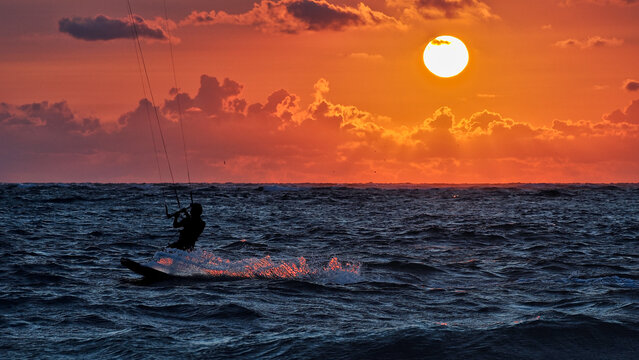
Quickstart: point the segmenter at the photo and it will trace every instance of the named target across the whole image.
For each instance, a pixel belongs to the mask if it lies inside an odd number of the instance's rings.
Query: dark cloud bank
[[[67,33],[75,38],[88,41],[104,41],[118,39],[125,39],[132,38],[132,29],[130,20],[126,18],[121,19],[113,18],[103,15],[98,15],[94,17],[83,17],[64,18],[60,19],[58,23],[60,32]],[[166,40],[167,36],[162,28],[153,24],[139,16],[134,16],[138,36],[145,38],[160,40]]]

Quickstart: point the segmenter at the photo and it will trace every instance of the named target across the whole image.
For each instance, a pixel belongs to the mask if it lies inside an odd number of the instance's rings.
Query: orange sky
[[[633,0],[541,0],[537,1],[485,0],[385,0],[367,1],[283,0],[185,1],[167,0],[181,100],[186,111],[183,123],[193,182],[399,182],[432,183],[558,182],[639,182],[639,31],[639,5]],[[158,174],[141,84],[127,13],[126,1],[9,1],[0,2],[0,181],[170,181],[164,158]],[[177,111],[165,28],[163,0],[132,0],[149,74],[176,180],[187,181]],[[431,39],[444,33],[464,40],[470,52],[470,64],[459,76],[443,80],[429,73],[422,61],[422,50]]]

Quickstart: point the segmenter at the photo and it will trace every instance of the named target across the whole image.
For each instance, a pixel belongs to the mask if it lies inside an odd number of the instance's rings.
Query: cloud
[[[18,106],[12,105],[5,103],[0,103],[0,124],[7,129],[18,129],[24,127],[41,130],[47,133],[54,134],[72,134],[85,135],[92,134],[100,128],[100,124],[98,119],[89,117],[78,119],[65,101],[50,104],[47,100],[42,102],[26,104]]]
[[[478,0],[386,0],[387,6],[402,9],[405,18],[430,19],[479,19],[488,20],[499,19],[499,16],[493,13],[491,8],[485,2]]]
[[[67,33],[75,38],[88,41],[104,41],[118,39],[128,39],[132,38],[132,30],[131,23],[128,17],[119,19],[110,17],[103,15],[96,15],[98,16],[81,18],[82,17],[64,18],[60,19],[58,23],[60,32]],[[152,21],[146,20],[139,16],[134,15],[134,19],[137,31],[139,37],[158,40],[164,40],[168,39],[167,35],[157,21]]]
[[[639,91],[639,81],[630,79],[626,79],[623,85],[623,88],[628,91]]]
[[[584,49],[599,47],[614,47],[623,45],[623,40],[612,37],[613,38],[604,38],[600,36],[592,36],[587,39],[582,41],[574,39],[569,39],[558,41],[553,45],[562,48],[569,48],[574,47]]]
[[[66,171],[74,176],[81,177],[82,170],[78,168],[68,169],[66,161],[74,161],[79,158],[89,157],[96,152],[94,140],[102,130],[99,119],[89,117],[79,117],[73,113],[66,102],[60,102],[52,103],[44,101],[19,105],[0,103],[0,165],[0,178],[16,181],[36,180],[45,181],[48,173],[55,182],[55,175],[62,176]]]
[[[380,61],[384,59],[384,57],[380,54],[372,54],[364,52],[355,52],[357,53],[352,53],[347,56],[354,59],[368,60],[373,61]]]
[[[450,45],[450,41],[438,39],[435,39],[430,42],[430,43],[434,45]]]
[[[330,83],[323,78],[316,82],[310,104],[301,107],[302,99],[284,89],[274,90],[260,102],[248,103],[242,96],[243,85],[234,80],[201,75],[199,90],[194,94],[173,91],[158,110],[160,123],[177,180],[186,181],[179,124],[177,120],[177,101],[185,109],[183,123],[192,176],[195,181],[283,182],[479,182],[546,181],[636,181],[639,165],[635,152],[639,145],[639,100],[596,121],[555,120],[551,126],[536,126],[484,109],[462,117],[446,106],[441,106],[416,125],[407,127],[405,119],[393,120],[351,105],[341,104],[330,99]],[[130,111],[111,122],[80,116],[72,111],[66,102],[43,102],[19,105],[0,103],[0,181],[167,181],[168,171],[162,151],[158,152],[162,177],[158,178],[151,133],[160,145],[157,122],[150,101],[143,99]]]
[[[202,111],[206,116],[213,117],[225,114],[237,112],[242,112],[246,107],[246,101],[236,97],[241,93],[242,85],[230,79],[225,79],[221,84],[216,78],[202,75],[200,79],[200,88],[196,96],[192,98],[187,93],[176,93],[174,98],[165,102],[164,109],[174,113],[178,113],[178,104],[184,109],[191,109],[191,111]]]
[[[604,120],[607,120],[613,123],[622,123],[639,124],[639,99],[635,100],[623,110],[618,109],[608,114],[604,115]]]
[[[603,6],[608,5],[627,6],[631,6],[639,4],[639,0],[559,0],[559,4],[563,6],[568,6],[572,5],[576,3],[590,3]]]
[[[230,24],[246,26],[250,26],[265,32],[277,32],[295,34],[306,31],[322,31],[326,30],[341,31],[352,28],[373,28],[382,26],[403,27],[403,24],[396,19],[381,12],[374,10],[362,3],[355,7],[336,5],[324,0],[263,0],[254,4],[253,8],[245,13],[235,14],[229,14],[223,11],[193,12],[180,23],[185,24],[203,25],[224,24]]]
[[[546,25],[542,25],[541,28],[543,30],[552,30],[552,25],[550,24],[544,24]]]

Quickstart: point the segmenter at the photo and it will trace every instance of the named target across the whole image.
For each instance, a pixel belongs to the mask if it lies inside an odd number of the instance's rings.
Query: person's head
[[[201,204],[197,203],[193,203],[192,205],[191,203],[191,215],[194,216],[199,216],[201,215],[203,210]]]

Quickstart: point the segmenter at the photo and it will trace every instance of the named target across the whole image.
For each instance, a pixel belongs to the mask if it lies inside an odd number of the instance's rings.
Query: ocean
[[[189,203],[189,194],[204,207],[205,230],[192,253],[163,248],[178,235],[164,215],[164,201],[173,210],[177,209],[171,186],[164,184],[0,184],[0,329],[0,356],[4,359],[41,358],[71,358],[344,359],[636,359],[639,353],[639,184],[592,185],[519,184],[491,186],[336,184],[197,184],[177,186],[183,205]],[[165,281],[145,281],[119,263],[124,256],[177,276]]]

